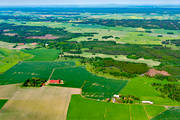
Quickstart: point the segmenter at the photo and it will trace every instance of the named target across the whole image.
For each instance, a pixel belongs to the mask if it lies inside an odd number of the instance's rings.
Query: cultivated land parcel
[[[179,120],[180,102],[179,84],[180,76],[179,72],[180,68],[180,9],[153,8],[148,10],[143,8],[107,8],[103,9],[97,8],[23,8],[0,8],[0,105],[0,120],[43,120],[101,120]],[[64,84],[42,84],[42,87],[24,87],[22,84],[30,78],[36,78],[46,80],[61,80]],[[164,76],[160,74],[153,76],[149,76],[151,70],[166,73],[170,76]],[[142,101],[149,101],[154,104],[142,104]]]
[[[15,94],[6,104],[1,110],[0,115],[0,119],[5,120],[10,120],[14,119],[21,120],[33,120],[31,119],[43,120],[41,119],[48,120],[52,119],[55,120],[66,120],[66,116],[69,104],[70,99],[72,94],[79,94],[81,93],[81,89],[71,88],[49,87],[43,87],[41,88],[20,88]]]

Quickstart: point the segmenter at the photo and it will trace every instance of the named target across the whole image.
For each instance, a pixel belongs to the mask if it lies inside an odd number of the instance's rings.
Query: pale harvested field
[[[66,120],[66,117],[69,104],[70,100],[72,94],[80,94],[82,90],[74,88],[53,87],[43,87],[41,88],[22,88],[18,90],[15,94],[5,105],[1,110],[0,115],[0,120]]]
[[[19,88],[19,84],[13,84],[11,85],[0,85],[0,99],[10,99],[18,89]]]

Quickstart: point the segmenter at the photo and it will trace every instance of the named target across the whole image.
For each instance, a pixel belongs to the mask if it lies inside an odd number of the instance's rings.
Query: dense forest
[[[93,36],[94,33],[82,33],[84,34],[78,33],[71,33],[66,31],[62,28],[51,28],[43,26],[30,26],[18,25],[3,23],[1,23],[0,26],[0,35],[1,41],[13,43],[31,43],[36,42],[41,43],[45,43],[49,41],[63,41],[74,38],[82,36]],[[37,37],[44,36],[46,35],[51,35],[50,37],[44,38],[42,38],[46,40],[36,39],[32,39],[33,36]],[[53,39],[53,40],[51,39],[52,37]]]
[[[110,20],[106,19],[89,19],[85,20],[79,23],[84,24],[96,24],[112,27],[120,26],[127,27],[131,27],[135,28],[139,27],[147,29],[160,29],[164,28],[162,29],[173,30],[180,30],[180,20],[162,20],[152,19],[148,20],[140,19],[128,19],[116,20],[108,19]]]

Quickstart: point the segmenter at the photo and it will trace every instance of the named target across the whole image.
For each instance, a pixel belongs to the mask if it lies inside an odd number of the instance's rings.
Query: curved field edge
[[[179,120],[180,118],[180,107],[170,107],[169,109],[156,116],[152,119],[150,120]]]
[[[81,120],[79,119],[86,120],[105,120],[103,119],[110,120],[132,120],[130,119],[148,120],[155,116],[161,112],[162,112],[166,109],[165,108],[161,106],[151,105],[133,104],[119,104],[109,103],[92,100],[85,98],[84,98],[79,95],[72,95],[72,96],[68,111],[67,120]],[[78,106],[78,110],[77,108]]]
[[[0,48],[0,73],[4,73],[5,72],[15,65],[22,61],[27,60],[25,59],[29,59],[33,57],[31,54],[25,53],[21,51],[17,50],[11,50],[4,48]]]
[[[6,99],[0,99],[0,110],[8,100]]]

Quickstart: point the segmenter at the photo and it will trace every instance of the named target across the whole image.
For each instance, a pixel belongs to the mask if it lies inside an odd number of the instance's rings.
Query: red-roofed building
[[[51,84],[60,84],[60,80],[49,80],[48,83]]]
[[[37,45],[39,43],[32,43],[32,45]]]
[[[24,43],[18,43],[18,45],[24,45]]]

